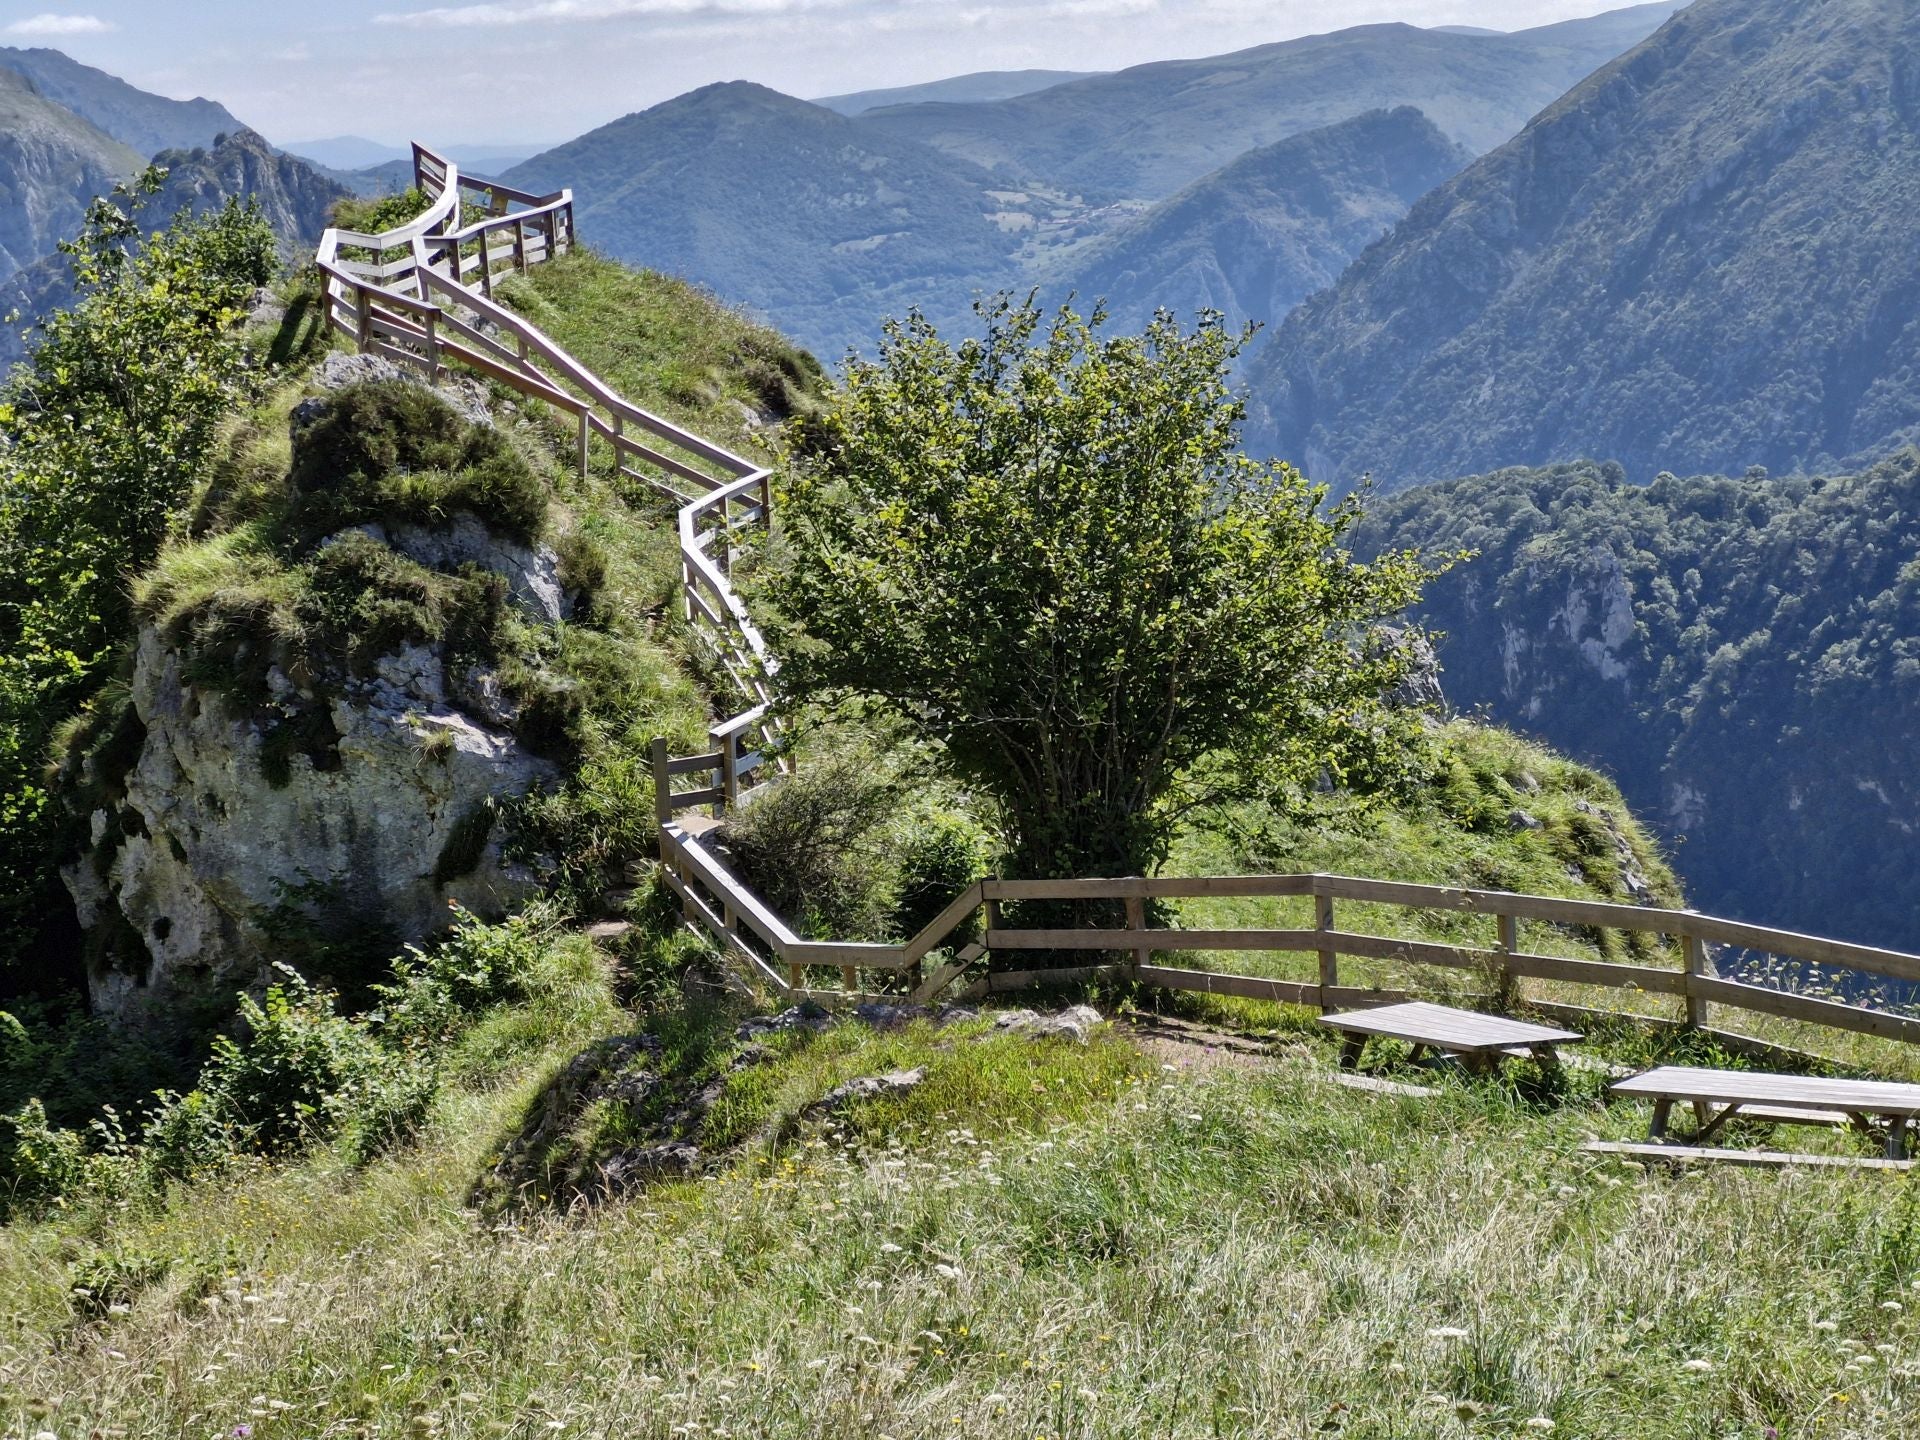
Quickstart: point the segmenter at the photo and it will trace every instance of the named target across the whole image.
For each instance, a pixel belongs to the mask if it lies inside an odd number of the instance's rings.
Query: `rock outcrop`
[[[371,963],[445,927],[451,902],[485,914],[509,910],[533,892],[538,876],[503,856],[502,806],[559,781],[562,772],[513,733],[518,711],[498,675],[445,643],[398,643],[369,662],[342,668],[315,654],[276,655],[266,667],[262,703],[214,684],[180,637],[148,620],[139,632],[129,686],[138,749],[127,772],[103,788],[115,798],[91,814],[89,850],[63,872],[90,940],[89,985],[95,1008],[120,1017],[203,993],[225,994],[260,981],[270,961],[315,953],[322,979],[358,946]],[[551,549],[495,535],[473,514],[462,512],[441,532],[419,524],[355,526],[348,534],[374,534],[433,569],[492,569],[528,618],[551,623],[570,608]]]

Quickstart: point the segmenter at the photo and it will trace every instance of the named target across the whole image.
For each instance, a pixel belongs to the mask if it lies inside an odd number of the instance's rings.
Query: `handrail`
[[[741,533],[770,524],[770,472],[625,398],[531,323],[493,299],[494,268],[510,264],[517,273],[571,250],[577,239],[571,189],[541,195],[461,173],[455,162],[414,144],[415,180],[430,202],[420,216],[378,235],[329,227],[317,249],[327,322],[363,350],[426,371],[431,380],[452,363],[507,385],[568,415],[577,426],[577,460],[584,475],[595,439],[612,452],[616,476],[642,484],[675,501],[683,564],[683,614],[738,688],[745,708],[713,733],[729,759],[725,798],[731,804],[750,791],[765,756],[777,754],[778,724],[771,714],[773,658],[730,583],[733,543]],[[462,225],[463,197],[470,194],[486,213]],[[344,248],[371,252],[371,262],[343,257]],[[724,541],[715,560],[714,536]]]

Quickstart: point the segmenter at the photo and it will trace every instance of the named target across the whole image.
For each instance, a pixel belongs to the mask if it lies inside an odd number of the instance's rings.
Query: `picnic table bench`
[[[1663,1066],[1614,1083],[1609,1089],[1615,1094],[1653,1099],[1649,1142],[1665,1142],[1672,1105],[1686,1102],[1694,1107],[1697,1128],[1686,1144],[1699,1149],[1736,1115],[1789,1123],[1851,1123],[1868,1134],[1876,1117],[1886,1123],[1886,1159],[1906,1162],[1908,1127],[1920,1113],[1920,1085],[1896,1082],[1853,1080],[1679,1066]]]
[[[1427,1002],[1408,1002],[1320,1016],[1321,1023],[1344,1033],[1341,1068],[1357,1069],[1367,1041],[1375,1037],[1394,1038],[1411,1044],[1416,1063],[1429,1050],[1456,1056],[1472,1071],[1489,1073],[1503,1057],[1531,1056],[1548,1069],[1558,1068],[1557,1045],[1583,1038],[1577,1033]]]

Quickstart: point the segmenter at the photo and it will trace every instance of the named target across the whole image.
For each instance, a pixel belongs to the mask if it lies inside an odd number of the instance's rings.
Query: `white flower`
[[[1553,1431],[1556,1427],[1554,1422],[1546,1416],[1537,1415],[1525,1421],[1523,1426],[1526,1430],[1544,1433]]]
[[[1429,1338],[1448,1340],[1465,1339],[1469,1333],[1466,1329],[1456,1327],[1444,1326],[1429,1329],[1426,1333]]]
[[[1839,1327],[1837,1323],[1831,1320],[1824,1319],[1814,1322],[1813,1327],[1816,1331],[1829,1333],[1836,1332]]]
[[[1695,1358],[1685,1362],[1683,1369],[1690,1372],[1699,1373],[1704,1373],[1712,1371],[1714,1367],[1711,1361],[1703,1358]]]
[[[895,1254],[902,1253],[903,1247],[892,1242],[884,1242],[879,1248],[882,1254]]]
[[[1881,1310],[1891,1312],[1899,1312],[1905,1308],[1901,1302],[1894,1300],[1888,1300],[1882,1302],[1879,1307]]]
[[[962,1272],[957,1267],[943,1263],[935,1265],[934,1269],[936,1274],[950,1280],[959,1278]]]

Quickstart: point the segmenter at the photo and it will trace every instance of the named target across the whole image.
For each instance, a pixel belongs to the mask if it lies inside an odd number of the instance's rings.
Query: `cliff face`
[[[1446,635],[1441,648],[1449,697],[1464,709],[1482,709],[1614,774],[1638,813],[1658,819],[1696,905],[1743,918],[1906,949],[1920,941],[1920,772],[1912,765],[1920,724],[1920,452],[1909,451],[1861,474],[1817,480],[1663,476],[1647,487],[1628,484],[1620,467],[1586,462],[1418,487],[1382,501],[1368,521],[1362,544],[1479,552],[1428,589],[1422,617]]]
[[[522,627],[536,639],[572,610],[555,550],[462,507],[435,521],[362,519],[299,545],[294,566],[276,572],[270,554],[242,563],[195,599],[145,603],[114,762],[98,754],[74,783],[96,796],[84,853],[62,871],[88,938],[88,982],[96,1009],[123,1017],[202,994],[223,996],[260,980],[274,959],[296,960],[351,985],[356,953],[375,961],[446,926],[450,901],[485,914],[508,910],[531,894],[537,875],[504,857],[504,806],[558,782],[562,769],[520,735],[525,709],[501,674],[514,658],[476,636],[477,625]],[[334,384],[408,385],[387,362],[335,356],[322,374]],[[339,401],[320,398],[294,410],[296,465],[312,443],[305,439]],[[414,611],[433,595],[441,608],[465,602],[477,617],[425,629]],[[308,460],[303,484],[326,493],[356,477],[320,475]],[[476,387],[455,397],[481,415]]]
[[[54,252],[56,244],[78,231],[89,201],[138,171],[142,160],[138,154],[42,95],[30,82],[0,66],[0,281]]]
[[[212,149],[172,150],[159,153],[154,160],[168,169],[167,184],[140,217],[145,228],[159,228],[181,213],[203,213],[223,205],[229,197],[253,200],[279,240],[283,262],[294,264],[309,257],[327,223],[329,208],[352,193],[298,158],[277,152],[257,133],[243,128],[225,136]]]

